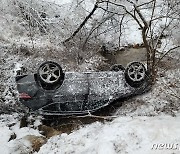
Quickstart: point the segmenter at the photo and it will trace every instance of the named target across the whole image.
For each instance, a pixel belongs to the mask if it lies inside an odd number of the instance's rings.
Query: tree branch
[[[176,48],[180,48],[180,44],[179,46],[174,47],[170,49],[160,58],[159,59],[156,63],[156,67],[157,65],[167,54],[173,50],[178,49]]]
[[[83,44],[83,48],[84,50],[85,45],[90,37],[94,31],[100,27],[101,25],[113,16],[115,15],[113,14],[109,16],[104,19],[96,26],[92,28],[88,35]]]
[[[74,38],[74,37],[81,29],[86,23],[89,19],[90,17],[91,19],[91,17],[94,13],[98,7],[98,2],[96,2],[93,9],[92,10],[89,14],[80,25],[69,38],[68,38],[62,43],[65,43],[69,41]]]

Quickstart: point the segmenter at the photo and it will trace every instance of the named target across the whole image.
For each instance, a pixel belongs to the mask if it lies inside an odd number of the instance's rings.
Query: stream
[[[123,50],[119,50],[112,54],[113,53],[109,53],[101,54],[106,60],[107,58],[107,63],[112,64],[110,65],[117,64],[121,64],[125,67],[126,67],[128,63],[135,61],[139,61],[142,62],[146,61],[146,49],[144,48],[126,48],[126,49],[122,51]]]

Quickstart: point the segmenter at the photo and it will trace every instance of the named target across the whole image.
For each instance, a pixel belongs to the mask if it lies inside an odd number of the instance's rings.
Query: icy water
[[[106,54],[102,55],[108,60],[106,61],[110,64],[122,64],[125,68],[126,66],[129,62],[135,61],[139,61],[141,62],[146,61],[146,49],[144,48],[128,48],[122,51],[117,51],[113,54]]]
[[[121,64],[124,66],[126,66],[129,62],[136,61],[146,61],[146,49],[144,48],[140,48],[136,49],[134,48],[130,48],[124,51],[118,51],[115,56],[116,63]]]

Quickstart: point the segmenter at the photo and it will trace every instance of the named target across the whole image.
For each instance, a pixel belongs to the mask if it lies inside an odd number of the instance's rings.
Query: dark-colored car
[[[110,71],[98,72],[64,72],[59,64],[51,61],[48,61],[41,64],[36,74],[26,75],[20,75],[16,77],[17,87],[19,94],[19,99],[21,103],[22,103],[33,111],[37,112],[44,115],[70,115],[87,114],[95,111],[108,105],[114,101],[123,98],[132,96],[143,93],[147,89],[148,85],[147,80],[147,71],[145,67],[142,63],[138,62],[133,62],[127,65],[126,69],[121,65],[113,65]]]

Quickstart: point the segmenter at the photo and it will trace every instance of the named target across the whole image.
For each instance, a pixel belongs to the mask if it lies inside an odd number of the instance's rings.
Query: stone
[[[50,138],[50,137],[62,134],[62,132],[55,129],[51,127],[44,125],[40,125],[39,127],[39,131],[42,131],[42,134],[48,138]]]

